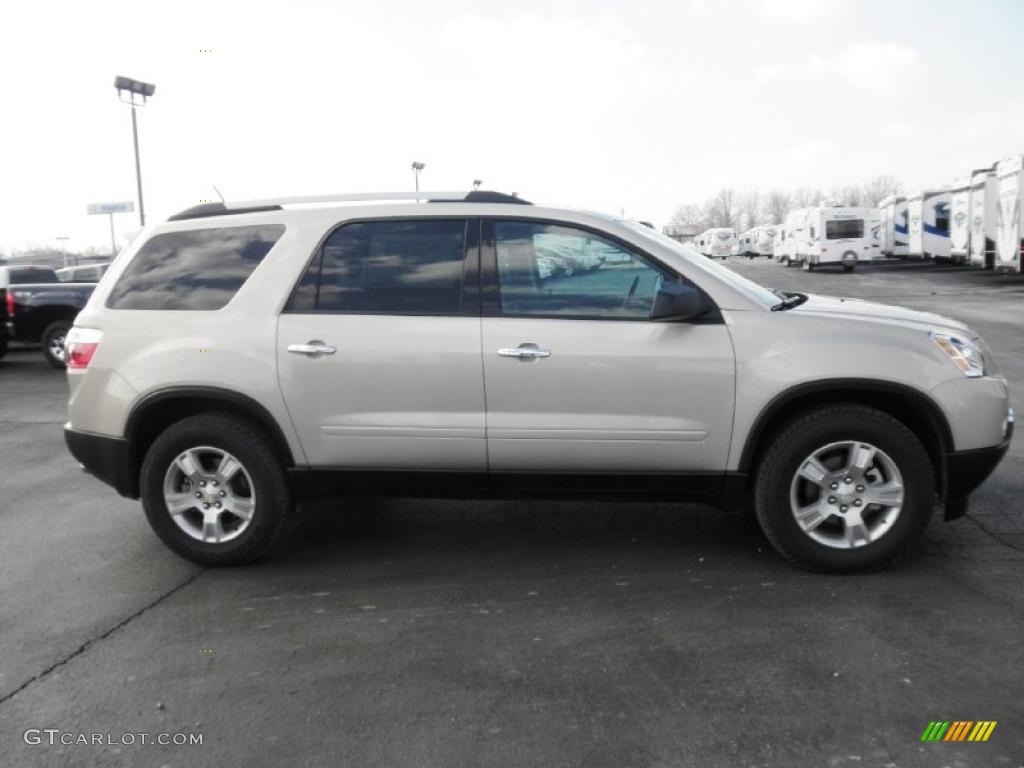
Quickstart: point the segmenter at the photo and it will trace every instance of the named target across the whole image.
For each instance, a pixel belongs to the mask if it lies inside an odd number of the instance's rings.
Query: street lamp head
[[[411,166],[413,171],[419,172],[425,168],[425,164],[421,162],[414,161]]]
[[[130,100],[137,96],[141,96],[144,104],[147,97],[151,97],[155,91],[155,85],[148,83],[121,76],[116,76],[114,86],[123,100],[122,92],[127,92]]]

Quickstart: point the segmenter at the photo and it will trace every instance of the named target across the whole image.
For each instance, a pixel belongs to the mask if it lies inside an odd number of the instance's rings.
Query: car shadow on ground
[[[501,568],[550,564],[615,563],[641,570],[676,569],[685,563],[697,568],[726,567],[738,571],[797,571],[774,552],[751,515],[722,511],[703,505],[660,503],[560,501],[478,501],[387,498],[325,499],[304,508],[284,547],[269,562],[284,568],[300,563],[308,565],[377,560],[384,562],[435,560],[449,568],[460,557],[502,563]],[[898,561],[905,566],[926,555],[928,546],[916,545]]]

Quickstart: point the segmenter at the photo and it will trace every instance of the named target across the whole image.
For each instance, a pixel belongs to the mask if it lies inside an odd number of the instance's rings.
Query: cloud
[[[883,94],[894,89],[905,90],[911,87],[918,81],[924,67],[914,48],[892,42],[861,41],[851,44],[834,58],[825,60],[825,66],[841,75],[853,86],[866,92]]]
[[[834,12],[843,4],[845,0],[752,0],[757,14],[765,18],[778,19],[794,21],[806,21],[824,16]]]
[[[913,48],[889,41],[860,41],[851,44],[836,54],[826,55],[811,51],[800,63],[794,65],[777,62],[764,63],[754,71],[755,81],[777,86],[805,81],[839,78],[854,89],[881,99],[908,91],[918,83],[924,70],[923,62]]]

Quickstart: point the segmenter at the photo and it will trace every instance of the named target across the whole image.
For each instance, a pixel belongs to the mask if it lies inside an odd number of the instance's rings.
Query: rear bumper
[[[64,430],[65,442],[71,454],[83,467],[85,471],[114,488],[120,495],[131,498],[138,498],[138,489],[131,468],[130,443],[125,439],[75,430],[65,424]]]

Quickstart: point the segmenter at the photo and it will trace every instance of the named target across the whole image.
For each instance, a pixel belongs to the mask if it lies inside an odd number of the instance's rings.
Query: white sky
[[[147,219],[154,222],[211,196],[214,183],[231,199],[331,192],[411,189],[412,160],[425,161],[424,189],[463,189],[479,177],[487,188],[519,193],[532,201],[618,212],[663,224],[681,202],[699,202],[722,186],[770,188],[858,183],[886,172],[912,187],[937,185],[1024,148],[1024,98],[1017,50],[1024,35],[1024,3],[932,0],[713,0],[564,2],[436,0],[417,2],[102,2],[51,3],[39,0],[6,9],[0,41],[0,250],[50,244],[67,234],[71,250],[109,243],[106,216],[86,216],[85,204],[135,198],[129,110],[118,102],[112,83],[116,73],[157,84],[156,96],[139,114]],[[119,234],[135,231],[136,217],[118,216]]]

